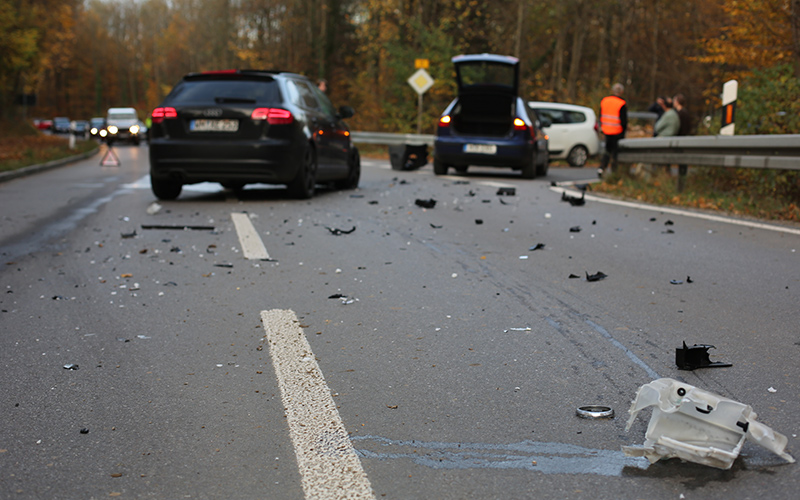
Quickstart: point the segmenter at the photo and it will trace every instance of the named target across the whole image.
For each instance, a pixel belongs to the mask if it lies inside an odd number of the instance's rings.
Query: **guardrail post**
[[[688,169],[688,165],[679,165],[678,168],[677,191],[680,193],[683,192],[685,185],[685,180],[687,175]]]

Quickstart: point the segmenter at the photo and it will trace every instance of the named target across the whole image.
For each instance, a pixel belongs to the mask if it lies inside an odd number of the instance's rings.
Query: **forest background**
[[[576,103],[596,108],[614,81],[625,83],[630,110],[644,110],[660,95],[686,94],[697,124],[718,109],[722,84],[729,79],[740,79],[740,100],[737,112],[737,133],[797,133],[800,128],[798,81],[800,74],[800,0],[563,0],[556,2],[527,0],[0,0],[0,105],[5,119],[21,116],[20,95],[35,95],[36,106],[23,108],[28,117],[87,119],[113,106],[134,106],[144,119],[184,73],[229,68],[284,69],[327,80],[333,103],[353,105],[358,114],[349,122],[354,130],[412,132],[416,123],[416,95],[405,80],[414,72],[414,59],[427,58],[436,84],[425,95],[425,133],[432,133],[438,116],[455,93],[454,70],[449,58],[457,54],[486,52],[515,55],[521,59],[521,94],[527,99]],[[701,125],[699,134],[712,132]]]

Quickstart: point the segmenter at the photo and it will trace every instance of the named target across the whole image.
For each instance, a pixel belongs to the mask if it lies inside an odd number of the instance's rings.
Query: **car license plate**
[[[237,132],[239,123],[238,120],[230,119],[197,119],[190,121],[190,130],[194,132]]]
[[[479,144],[464,144],[464,153],[473,153],[494,155],[497,151],[497,146],[492,144],[493,145]]]

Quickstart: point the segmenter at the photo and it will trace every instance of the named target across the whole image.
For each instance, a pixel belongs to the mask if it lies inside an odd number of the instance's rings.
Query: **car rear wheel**
[[[433,168],[435,175],[446,175],[449,167],[450,166],[446,164],[435,158],[434,159]]]
[[[585,165],[588,158],[588,151],[584,146],[580,145],[575,145],[570,151],[567,157],[567,160],[570,166],[575,167],[582,167]]]
[[[152,191],[157,198],[161,200],[176,200],[182,191],[182,185],[179,181],[175,181],[167,179],[161,179],[151,176],[151,187]]]
[[[340,189],[353,189],[357,188],[359,183],[361,170],[360,161],[360,155],[357,149],[353,148],[348,160],[348,176],[344,179],[335,182],[336,187]]]
[[[303,162],[295,178],[288,184],[288,188],[292,196],[299,199],[308,199],[313,197],[315,191],[317,170],[317,164],[316,155],[313,146],[309,145],[306,149],[303,158]]]
[[[549,152],[546,150],[537,153],[537,160],[541,155],[541,162],[538,163],[536,169],[536,177],[544,177],[547,175],[549,167]]]

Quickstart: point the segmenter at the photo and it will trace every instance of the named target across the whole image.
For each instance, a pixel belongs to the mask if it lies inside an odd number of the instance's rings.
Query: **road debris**
[[[430,223],[430,226],[435,229],[439,229],[443,227],[443,225],[436,225],[432,223]]]
[[[134,238],[137,236],[137,232],[135,230],[129,233],[121,233],[121,238],[124,239],[129,239]]]
[[[681,285],[685,282],[682,280],[678,280],[672,279],[674,280],[670,280],[670,283],[674,285]]]
[[[580,198],[575,196],[567,195],[566,191],[562,191],[562,196],[561,200],[568,203],[572,206],[581,206],[585,205],[585,192],[582,193]]]
[[[787,437],[757,421],[757,415],[750,406],[669,378],[662,378],[640,387],[629,411],[630,416],[626,428],[628,432],[639,412],[644,408],[653,407],[643,446],[622,446],[623,453],[632,457],[646,457],[652,464],[661,459],[676,458],[726,470],[730,468],[742,449],[745,439],[750,439],[789,462],[794,464],[795,460],[785,449],[788,441]]]
[[[158,213],[161,209],[162,207],[159,203],[155,202],[154,202],[150,204],[146,210],[147,215],[154,215]]]
[[[586,271],[586,280],[589,282],[594,282],[599,281],[604,279],[608,276],[601,271],[598,271],[597,273],[590,275]]]
[[[574,227],[570,227],[569,232],[576,233],[580,232],[582,230],[581,226],[572,226]]]
[[[71,364],[65,364],[63,367],[63,369],[70,370],[77,370],[79,369],[79,365],[70,363]]]
[[[87,428],[83,428],[79,430],[80,434],[87,434],[89,433],[89,429]]]
[[[513,187],[500,187],[497,192],[497,196],[515,196],[516,194],[516,189]]]
[[[326,226],[325,225],[326,230],[327,228],[331,234],[337,236],[345,234],[349,234],[353,233],[356,229],[356,226],[354,226],[350,229],[349,230],[345,230],[337,228],[333,228]]]
[[[698,368],[715,367],[729,367],[733,364],[721,362],[711,362],[708,350],[716,346],[705,344],[695,344],[689,348],[684,340],[682,347],[676,349],[676,353],[675,362],[679,370],[686,370],[690,371]]]
[[[614,418],[614,411],[611,407],[599,405],[589,405],[576,408],[576,415],[581,418],[588,419],[597,419]]]
[[[475,219],[475,224],[478,225],[482,225],[484,221],[481,219]]]
[[[571,273],[568,277],[568,279],[580,279],[580,276]]]
[[[504,329],[504,333],[508,333],[510,331],[522,331],[527,332],[532,331],[531,327],[512,327],[505,330]]]
[[[778,390],[773,387],[770,387],[766,390],[768,390],[768,392],[772,393],[776,393],[777,391]]]
[[[218,263],[213,265],[215,266],[213,267],[228,268],[233,268],[234,266],[233,264],[229,263]]]
[[[541,243],[537,243],[537,244],[529,248],[529,251],[533,251],[540,250],[545,248],[545,244]]]
[[[416,199],[415,204],[420,207],[427,209],[433,209],[435,206],[437,202],[436,200],[431,198],[431,199],[424,200],[426,199]]]
[[[147,230],[187,230],[210,231],[215,231],[215,226],[195,225],[147,225],[143,224],[140,229]]]

